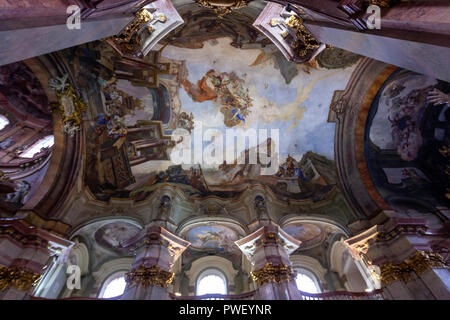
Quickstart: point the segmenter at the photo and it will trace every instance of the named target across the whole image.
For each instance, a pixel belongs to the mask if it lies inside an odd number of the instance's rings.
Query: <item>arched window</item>
[[[227,280],[224,274],[220,271],[216,269],[207,269],[200,274],[197,281],[196,290],[196,294],[197,296],[209,294],[220,294],[227,295]]]
[[[305,269],[302,269],[298,268],[297,270],[296,268],[297,274],[297,275],[295,279],[297,287],[299,290],[304,292],[311,293],[320,293],[320,287],[316,278],[313,273]]]
[[[54,145],[54,137],[53,135],[49,135],[39,140],[35,143],[33,145],[20,155],[20,157],[25,158],[33,158],[34,155],[40,152],[42,148],[45,148],[50,147]]]
[[[125,275],[125,271],[121,271],[114,274],[107,278],[103,285],[99,295],[99,298],[112,298],[120,296],[124,293],[126,286]]]
[[[5,116],[1,115],[0,116],[0,131],[4,129],[9,123],[9,121]]]

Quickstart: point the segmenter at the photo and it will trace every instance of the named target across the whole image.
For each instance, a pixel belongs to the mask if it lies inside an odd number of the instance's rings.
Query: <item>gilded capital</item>
[[[170,283],[172,283],[174,275],[173,273],[163,270],[156,265],[149,267],[142,265],[137,268],[126,274],[125,276],[127,284],[131,287],[140,285],[144,287],[153,286],[159,286],[163,288],[167,288]]]
[[[256,270],[251,273],[253,280],[257,282],[259,286],[261,286],[267,283],[280,283],[289,281],[293,279],[295,275],[295,273],[291,267],[283,264],[277,265],[274,266],[271,262],[268,262],[262,269]]]
[[[13,287],[23,291],[27,291],[37,284],[41,277],[41,275],[33,272],[29,270],[23,268],[15,267],[8,268],[0,265],[0,291],[3,291]]]
[[[411,272],[414,272],[419,275],[430,269],[435,268],[448,268],[444,258],[440,254],[428,251],[418,251],[412,255],[404,261],[398,264],[395,264],[391,262],[379,266],[380,268],[380,278],[383,283],[387,285],[397,280],[401,280],[406,283],[410,281],[412,278]]]

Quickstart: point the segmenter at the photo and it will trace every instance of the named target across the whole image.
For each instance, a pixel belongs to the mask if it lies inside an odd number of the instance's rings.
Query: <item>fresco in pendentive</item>
[[[186,232],[186,238],[191,244],[191,248],[198,250],[210,250],[217,251],[221,253],[226,253],[239,255],[240,252],[238,247],[233,243],[243,236],[236,231],[228,227],[217,224],[218,225],[204,225],[191,228]]]
[[[370,109],[366,127],[366,144],[365,148],[367,163],[371,177],[377,189],[387,202],[394,207],[401,206],[406,198],[414,202],[416,207],[424,207],[426,211],[433,211],[435,207],[448,202],[448,194],[449,182],[446,173],[449,157],[445,151],[449,144],[450,132],[449,120],[450,112],[447,104],[430,102],[430,95],[450,92],[450,84],[445,82],[411,72],[406,70],[398,69],[386,81],[375,98]]]
[[[158,183],[175,183],[191,196],[202,196],[213,194],[223,197],[234,197],[251,183],[266,184],[278,193],[301,198],[325,195],[335,183],[335,179],[318,178],[322,175],[329,176],[328,172],[319,172],[312,163],[324,163],[331,168],[334,155],[334,123],[328,122],[330,105],[335,91],[345,88],[354,66],[338,69],[326,69],[316,65],[291,65],[299,71],[288,83],[272,56],[262,60],[262,49],[241,50],[230,45],[231,39],[223,38],[205,42],[202,48],[194,49],[166,46],[160,51],[153,51],[136,66],[118,54],[106,42],[97,42],[65,50],[64,54],[72,64],[73,72],[90,106],[86,123],[86,158],[85,183],[97,199],[106,201],[113,197],[130,197],[141,201],[150,194]],[[215,129],[223,136],[225,153],[232,146],[225,138],[225,130],[230,128],[242,133],[250,129],[278,129],[280,140],[270,139],[247,145],[248,150],[266,144],[269,150],[278,150],[279,162],[275,163],[277,170],[270,172],[260,164],[212,164],[175,165],[171,160],[173,148],[183,142],[183,138],[172,135],[180,128],[192,133],[200,123],[204,130]],[[237,157],[247,157],[248,151],[244,152]],[[203,141],[203,149],[209,144]]]

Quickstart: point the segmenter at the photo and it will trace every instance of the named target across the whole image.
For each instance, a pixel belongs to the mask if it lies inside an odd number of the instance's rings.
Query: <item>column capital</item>
[[[130,288],[131,287],[138,286],[142,286],[146,288],[150,286],[158,286],[163,288],[167,288],[169,284],[173,282],[174,273],[166,271],[162,269],[156,265],[149,267],[144,266],[146,265],[142,265],[137,268],[127,273],[126,274],[126,280]]]
[[[294,252],[300,245],[301,241],[294,238],[281,229],[277,224],[271,222],[267,225],[263,226],[255,231],[249,235],[235,242],[235,243],[248,259],[251,261],[257,249],[262,245],[279,245],[285,249],[287,254],[288,255]]]
[[[406,283],[412,280],[412,272],[415,272],[419,276],[428,270],[436,268],[437,269],[448,269],[448,265],[443,257],[438,253],[430,251],[425,251],[419,250],[400,263],[393,263],[391,262],[380,265],[379,266],[381,274],[377,275],[384,285],[387,285],[397,280],[401,280]]]
[[[190,242],[183,239],[177,236],[169,231],[163,227],[155,225],[148,226],[142,231],[122,244],[122,248],[124,248],[134,252],[142,247],[146,247],[154,245],[167,247],[170,252],[174,262],[180,255],[190,246]]]
[[[130,270],[126,275],[127,286],[122,299],[166,299],[168,295],[167,287],[172,283],[174,275],[172,270],[175,263],[186,249],[190,246],[190,242],[184,240],[162,227],[154,224],[150,224],[138,234],[122,244],[122,248],[127,249],[134,253],[135,257]]]
[[[279,284],[285,282],[293,280],[295,277],[295,273],[291,266],[282,264],[275,265],[271,262],[267,262],[263,268],[256,270],[251,272],[252,279],[257,282],[260,287],[268,283],[275,283]]]
[[[9,267],[0,266],[0,291],[4,291],[11,288],[15,288],[22,291],[28,291],[37,284],[41,277],[39,273],[34,272],[22,267]]]

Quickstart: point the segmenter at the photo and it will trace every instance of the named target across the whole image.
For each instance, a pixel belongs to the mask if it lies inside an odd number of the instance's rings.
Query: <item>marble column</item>
[[[413,39],[402,39],[386,36],[383,32],[377,33],[360,32],[317,25],[312,23],[305,22],[305,25],[311,33],[318,41],[349,51],[410,70],[446,81],[450,81],[450,67],[447,61],[450,54],[450,48],[445,45],[448,37],[442,36],[441,43],[427,43],[416,41]]]
[[[277,225],[271,221],[267,222],[264,225],[246,237],[235,242],[236,244],[252,264],[251,273],[253,279],[258,285],[256,299],[269,300],[297,300],[302,299],[300,295],[295,282],[295,274],[288,256],[299,247],[300,241],[290,236],[286,233]]]
[[[130,270],[126,275],[127,286],[124,293],[121,298],[123,300],[165,300],[169,299],[168,287],[172,282],[174,276],[172,269],[176,261],[191,243],[178,237],[166,229],[156,224],[152,224],[140,233],[123,244],[123,247],[133,252],[135,257]]]
[[[13,2],[4,0],[0,0],[0,48],[0,66],[30,58],[115,35],[127,26],[134,18],[133,13],[150,2],[149,1],[135,0],[126,1],[114,0],[95,1],[95,4],[73,0],[18,1]],[[79,27],[73,25],[79,21]]]
[[[356,258],[364,260],[370,267],[374,279],[378,280],[384,292],[385,297],[389,299],[414,300],[450,300],[450,281],[449,262],[440,251],[447,252],[450,245],[448,234],[443,230],[437,230],[429,229],[425,219],[406,219],[392,218],[383,224],[375,226],[345,241]]]
[[[65,256],[73,245],[70,241],[39,228],[32,226],[23,220],[17,219],[0,219],[0,300],[18,300],[23,299],[30,295],[44,272],[47,264],[51,257],[56,255],[61,256]]]

